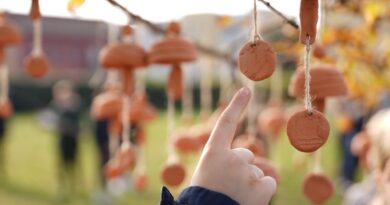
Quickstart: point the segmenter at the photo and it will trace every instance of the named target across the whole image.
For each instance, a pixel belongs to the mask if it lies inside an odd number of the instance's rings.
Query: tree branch
[[[292,19],[291,19],[286,16],[281,12],[275,8],[268,2],[264,0],[257,0],[260,2],[270,9],[273,12],[279,16],[287,22],[288,24],[297,29],[299,29],[299,27],[297,23]]]
[[[165,34],[165,29],[160,27],[157,25],[131,12],[125,7],[119,3],[115,0],[107,0],[110,4],[118,8],[128,15],[129,19],[133,19],[135,21],[140,22],[144,24],[149,27],[152,31],[157,32],[155,33]],[[195,43],[195,44],[198,50],[206,54],[213,56],[213,57],[222,58],[230,62],[231,63],[235,63],[236,61],[227,53],[222,53],[212,48],[206,47],[196,42]]]

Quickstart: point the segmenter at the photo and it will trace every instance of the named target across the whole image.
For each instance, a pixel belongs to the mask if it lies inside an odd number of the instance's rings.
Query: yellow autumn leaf
[[[83,5],[83,3],[86,1],[84,0],[69,0],[67,7],[68,11],[73,12],[78,8]]]
[[[380,2],[367,2],[364,6],[364,15],[366,19],[369,24],[373,23],[378,16],[384,11],[385,6]]]
[[[217,18],[217,22],[218,26],[223,27],[225,27],[231,24],[232,22],[232,17],[224,15],[225,16],[218,16]]]

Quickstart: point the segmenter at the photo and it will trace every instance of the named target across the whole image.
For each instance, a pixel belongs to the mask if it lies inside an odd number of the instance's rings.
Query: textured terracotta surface
[[[39,0],[32,0],[32,3],[30,9],[29,15],[31,20],[38,20],[42,17],[41,16],[39,5]]]
[[[310,35],[310,44],[314,43],[316,38],[318,15],[318,0],[301,0],[300,11],[300,39],[301,43],[305,44],[306,42],[306,37]]]
[[[325,112],[325,107],[326,103],[325,105],[326,102],[324,98],[316,98],[312,100],[312,104],[315,109],[320,112],[323,113]]]
[[[276,56],[271,45],[263,40],[258,40],[254,42],[247,42],[241,49],[239,53],[239,58],[238,62],[241,72],[247,77],[252,80],[257,81],[265,79],[271,76],[275,70],[276,64]]]
[[[289,120],[287,124],[287,133],[290,143],[298,150],[304,152],[312,152],[316,150],[322,146],[327,140],[329,135],[330,127],[328,122],[326,118],[319,112],[314,110],[312,114],[310,114],[306,110],[299,112],[292,116]]]
[[[6,101],[0,103],[0,117],[2,118],[6,118],[10,117],[13,113],[13,107],[11,102],[8,98]]]
[[[25,66],[27,74],[34,78],[41,78],[47,75],[49,68],[49,64],[47,58],[44,56],[34,56],[31,55],[27,56],[24,63],[25,63]]]
[[[166,64],[176,64],[186,62],[194,61],[197,56],[196,48],[191,41],[185,38],[178,36],[168,36],[162,39],[154,44],[149,54],[149,60],[151,63]]]
[[[102,65],[107,69],[116,69],[121,68],[132,69],[141,67],[145,67],[147,64],[147,54],[145,50],[141,47],[133,43],[113,43],[115,44],[110,44],[103,48],[100,53],[99,60]]]
[[[316,65],[311,68],[310,72],[311,76],[310,87],[310,93],[313,99],[319,98],[323,98],[335,96],[341,96],[347,94],[347,88],[345,80],[342,74],[336,67],[328,65]],[[299,67],[295,72],[292,77],[289,86],[289,95],[296,97],[304,97],[304,80],[305,82],[304,72],[303,68]]]
[[[256,157],[254,161],[254,164],[262,170],[265,176],[269,176],[273,178],[278,182],[280,181],[280,175],[277,169],[272,163],[271,161],[265,158],[260,157]]]
[[[197,56],[197,51],[195,46],[192,41],[186,38],[180,36],[181,29],[179,24],[176,22],[172,22],[168,25],[166,37],[156,42],[152,47],[149,53],[149,62],[153,63],[162,64],[181,64],[179,63],[194,61]]]
[[[178,186],[183,182],[185,178],[186,172],[184,165],[178,162],[170,162],[166,164],[165,164],[161,172],[161,176],[164,184],[170,186]]]
[[[179,65],[174,65],[168,77],[167,84],[167,91],[168,97],[173,99],[176,100],[181,100],[181,98],[183,94],[183,77],[182,70]]]
[[[331,198],[334,192],[334,188],[332,182],[330,178],[322,174],[314,174],[314,173],[306,176],[303,183],[303,191],[305,196],[314,204],[322,204],[326,202],[329,198]]]

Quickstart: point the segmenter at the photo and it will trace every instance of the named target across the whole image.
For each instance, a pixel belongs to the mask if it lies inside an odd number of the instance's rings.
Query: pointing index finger
[[[245,109],[249,101],[251,94],[250,90],[245,87],[238,91],[230,102],[227,108],[223,111],[218,120],[214,128],[206,145],[206,147],[214,149],[226,148],[230,148],[232,143],[237,126],[241,115]]]

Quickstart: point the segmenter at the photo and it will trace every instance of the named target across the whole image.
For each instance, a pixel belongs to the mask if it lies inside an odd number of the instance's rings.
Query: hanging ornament
[[[19,44],[22,40],[21,32],[20,32],[19,28],[12,24],[7,21],[5,12],[0,12],[0,118],[7,118],[11,116],[13,112],[13,107],[11,102],[10,102],[8,94],[9,90],[9,71],[5,61],[6,56],[5,55],[5,48],[8,46]]]
[[[101,93],[94,97],[91,107],[91,116],[95,119],[99,120],[100,119],[111,119],[117,116],[120,111],[122,107],[122,99],[121,94],[118,89],[106,89]]]
[[[31,53],[25,59],[25,66],[27,74],[34,78],[39,78],[43,77],[48,73],[49,67],[49,63],[42,50],[42,28],[41,15],[39,5],[39,0],[32,0],[32,2],[29,15],[31,20],[33,24],[33,48]]]
[[[185,175],[185,167],[180,161],[174,149],[173,131],[175,128],[175,107],[174,102],[181,99],[183,92],[183,76],[180,64],[186,62],[190,62],[195,60],[197,56],[196,49],[193,43],[189,40],[180,36],[181,29],[179,24],[175,22],[172,22],[168,25],[166,37],[155,43],[152,48],[149,55],[149,59],[151,63],[164,64],[173,65],[169,75],[166,90],[168,102],[167,127],[167,140],[168,158],[161,172],[161,176],[164,183],[170,186],[178,186],[184,181]]]
[[[263,41],[258,31],[257,24],[257,10],[256,1],[254,1],[254,9],[253,13],[254,19],[254,35],[253,40],[246,43],[241,49],[239,53],[239,57],[238,61],[239,67],[242,73],[248,78],[254,81],[259,81],[270,77],[273,73],[276,67],[276,55],[271,45],[267,42]]]
[[[305,50],[304,71],[298,71],[301,72],[299,82],[293,79],[291,82],[290,87],[299,87],[301,96],[304,96],[305,106],[306,110],[296,113],[288,120],[287,129],[287,133],[290,142],[297,150],[304,152],[312,152],[317,150],[327,141],[329,134],[329,124],[325,117],[319,112],[314,110],[312,103],[312,94],[317,98],[323,90],[315,90],[318,82],[318,75],[316,80],[312,79],[310,68],[310,58],[311,44],[315,42],[310,40],[316,35],[310,30],[302,28],[302,32],[306,32]],[[307,1],[302,0],[301,11],[302,13],[302,4]],[[307,15],[305,18],[309,18]],[[318,91],[315,94],[314,91]]]
[[[314,107],[321,112],[324,112],[325,104],[325,98],[329,97],[333,97],[342,96],[347,94],[347,88],[345,80],[342,74],[339,69],[334,66],[330,65],[317,65],[312,67],[310,71],[311,80],[310,85],[310,95],[315,97],[313,101]],[[297,97],[303,97],[305,94],[305,84],[305,74],[303,69],[298,68],[292,77],[289,88],[289,95]]]
[[[313,109],[311,113],[306,111],[302,111],[297,113],[290,118],[287,127],[287,134],[289,138],[291,144],[298,150],[304,152],[311,152],[315,151],[319,148],[324,145],[328,138],[329,134],[330,127],[328,122],[324,116],[319,112]]]
[[[325,175],[318,173],[313,173],[308,175],[307,175],[304,180],[303,187],[303,192],[308,199],[314,204],[322,204],[326,202],[333,194],[334,192],[334,188],[331,179]]]
[[[129,114],[131,111],[132,96],[134,91],[134,70],[138,68],[144,68],[147,64],[147,55],[144,49],[131,41],[132,30],[130,26],[125,26],[122,28],[123,42],[119,42],[110,44],[104,48],[102,50],[100,54],[100,61],[103,66],[108,69],[118,69],[122,74],[122,90],[121,88],[122,105],[120,111],[110,122],[110,131],[119,132],[122,139],[122,143],[114,156],[105,167],[107,176],[114,176],[119,173],[122,174],[125,170],[134,168],[136,163],[136,152],[134,146],[130,141],[129,137],[131,133],[131,117]]]
[[[168,78],[167,88],[167,97],[176,100],[180,100],[183,90],[183,76],[180,65],[181,63],[190,62],[195,60],[197,55],[196,53],[196,49],[193,43],[187,39],[179,36],[181,29],[179,23],[173,22],[168,25],[167,36],[153,45],[149,55],[149,59],[151,63],[163,64],[167,64],[172,65],[172,68]]]

